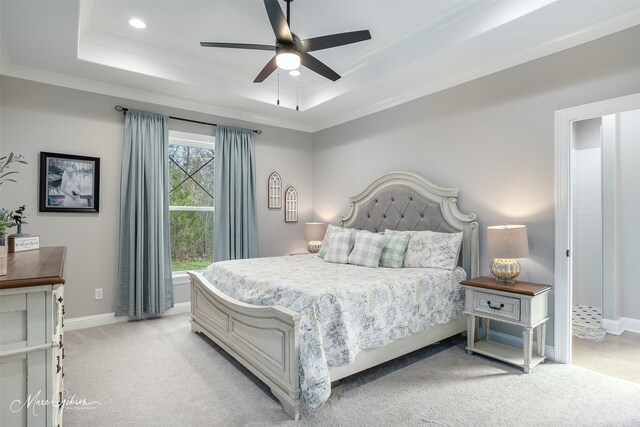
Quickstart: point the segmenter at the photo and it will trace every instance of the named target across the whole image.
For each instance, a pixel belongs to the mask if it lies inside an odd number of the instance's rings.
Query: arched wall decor
[[[275,171],[269,175],[268,182],[268,209],[280,209],[282,206],[282,180],[279,174]]]
[[[298,196],[297,192],[294,187],[291,186],[287,188],[285,195],[285,222],[298,222]]]

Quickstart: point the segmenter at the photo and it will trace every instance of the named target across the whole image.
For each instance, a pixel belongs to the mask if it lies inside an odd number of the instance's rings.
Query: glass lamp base
[[[496,277],[496,281],[503,283],[514,284],[516,278],[520,273],[521,269],[520,265],[517,259],[494,258],[490,264],[490,270],[492,274]]]
[[[319,252],[322,245],[322,241],[312,241],[308,242],[308,251],[311,253],[315,253]]]

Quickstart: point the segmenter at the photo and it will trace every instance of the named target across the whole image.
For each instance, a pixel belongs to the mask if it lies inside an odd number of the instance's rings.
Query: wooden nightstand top
[[[478,277],[462,281],[461,284],[463,285],[492,290],[511,293],[528,296],[534,296],[551,290],[552,286],[521,281],[517,281],[513,284],[505,284],[497,282],[495,278],[483,276],[484,277]]]

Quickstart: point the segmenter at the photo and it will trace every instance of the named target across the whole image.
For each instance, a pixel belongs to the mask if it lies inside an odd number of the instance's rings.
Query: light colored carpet
[[[209,426],[318,425],[341,426],[427,425],[448,426],[538,426],[554,425],[599,426],[640,426],[640,385],[573,366],[550,363],[538,365],[529,376],[517,368],[476,355],[467,355],[461,338],[456,337],[344,380],[335,388],[329,401],[316,411],[304,411],[300,422],[290,421],[265,386],[208,339],[191,332],[187,316],[181,315],[159,319],[112,325],[66,333],[65,386],[69,397],[75,395],[75,401],[100,402],[95,405],[70,404],[64,409],[65,426]]]

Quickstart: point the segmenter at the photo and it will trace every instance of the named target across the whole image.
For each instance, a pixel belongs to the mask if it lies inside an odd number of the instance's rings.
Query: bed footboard
[[[201,274],[188,271],[191,281],[191,323],[193,331],[203,333],[216,343],[270,387],[273,394],[280,400],[286,413],[295,420],[299,419],[300,398],[298,366],[299,348],[299,327],[300,315],[292,310],[279,306],[258,306],[244,303],[229,297],[216,288]]]

